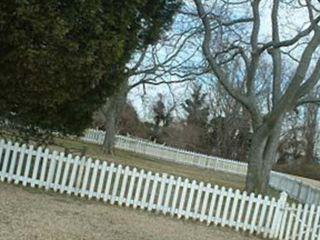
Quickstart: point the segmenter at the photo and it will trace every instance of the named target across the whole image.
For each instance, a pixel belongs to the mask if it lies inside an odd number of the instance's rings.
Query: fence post
[[[273,220],[273,224],[272,224],[269,237],[271,238],[279,236],[278,235],[278,233],[281,228],[282,219],[284,215],[285,211],[285,207],[287,203],[287,196],[288,196],[286,192],[281,192],[280,197],[277,203],[275,211]]]

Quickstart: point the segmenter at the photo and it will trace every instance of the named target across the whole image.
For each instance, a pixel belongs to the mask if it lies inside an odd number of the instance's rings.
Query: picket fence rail
[[[125,136],[117,135],[115,145],[116,148],[150,156],[158,159],[210,169],[236,174],[243,175],[247,175],[247,163],[216,157],[175,148],[140,139],[133,138]],[[320,205],[320,189],[309,185],[291,175],[272,171],[271,174],[269,185],[273,188],[280,191],[286,191],[290,197],[295,199],[303,203],[313,204],[314,203]],[[84,141],[99,144],[103,143],[105,135],[104,131],[92,129],[88,129],[85,134],[81,139]]]
[[[165,173],[161,174],[129,167],[92,159],[85,156],[81,157],[41,148],[36,149],[31,145],[15,143],[10,141],[0,140],[0,180],[25,186],[36,187],[76,196],[85,197],[89,199],[95,198],[111,204],[137,208],[187,219],[192,219],[223,226],[227,226],[254,234],[260,235],[265,238],[301,240],[320,240],[320,206],[287,204],[287,193],[282,193],[279,199],[271,198],[239,191],[205,183],[173,176]]]

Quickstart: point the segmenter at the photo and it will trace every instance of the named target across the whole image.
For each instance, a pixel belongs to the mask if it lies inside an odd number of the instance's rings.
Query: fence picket
[[[314,204],[312,205],[311,206],[309,210],[308,208],[309,212],[309,216],[307,222],[306,228],[305,237],[304,239],[308,240],[309,238],[310,232],[311,234],[312,224],[315,212],[315,206]]]
[[[26,144],[23,144],[20,150],[20,153],[18,163],[16,174],[15,182],[13,183],[17,184],[19,183],[21,175],[23,163],[25,158]],[[0,163],[1,165],[1,161],[2,151],[1,150],[3,149],[0,149]]]
[[[5,148],[5,143],[4,139],[1,139],[0,142],[0,165],[1,167],[3,156],[3,151]],[[0,175],[2,171],[1,170],[0,168]]]
[[[296,206],[294,202],[289,209],[290,213],[289,215],[289,219],[286,226],[285,240],[289,240],[290,237],[292,232],[293,221],[295,216],[294,209],[296,209]]]
[[[101,197],[101,194],[102,190],[105,177],[106,170],[107,166],[107,162],[105,161],[103,161],[99,179],[97,191],[96,198],[98,201]]]
[[[174,176],[171,175],[169,179],[169,181],[167,189],[165,196],[164,206],[163,209],[163,213],[165,214],[169,211],[168,207],[169,209],[169,202],[172,195],[172,192],[174,180]]]
[[[9,159],[10,153],[11,153],[12,143],[10,140],[6,145],[7,145],[5,152],[4,160],[2,165],[1,176],[1,181],[3,182],[5,179],[6,174],[7,176],[7,167]]]
[[[130,170],[128,165],[127,167],[126,165],[124,172],[123,178],[122,180],[122,184],[120,189],[120,193],[118,203],[119,206],[121,206],[124,201],[124,197],[125,191],[127,187],[127,182]]]
[[[271,223],[272,225],[272,219],[275,207],[276,207],[276,202],[275,198],[272,198],[271,201],[266,221],[263,237],[266,237],[272,234]]]
[[[300,216],[302,212],[302,206],[300,203],[298,206],[297,212],[295,217],[295,221],[292,233],[292,239],[296,239],[298,232],[298,228],[300,220]]]
[[[53,154],[51,156],[49,168],[46,185],[45,188],[46,190],[50,189],[51,184],[53,180],[55,170],[57,154],[57,151],[53,151]]]
[[[119,182],[121,176],[122,170],[122,165],[119,165],[116,173],[114,184],[113,186],[111,199],[110,203],[113,204],[115,203],[117,195]]]
[[[195,189],[197,185],[195,180],[193,180],[191,184],[191,186],[189,196],[188,198],[186,211],[185,218],[188,219],[190,217],[191,213],[191,209],[193,201],[193,200]]]
[[[14,144],[13,152],[11,158],[9,169],[9,173],[8,175],[7,182],[9,182],[10,183],[13,177],[15,168],[16,167],[17,153],[19,149],[19,144],[17,143]]]
[[[167,178],[167,174],[165,173],[162,175],[160,187],[158,200],[157,203],[156,210],[158,213],[161,209],[163,200],[164,191],[166,183]]]
[[[229,207],[230,203],[233,193],[232,189],[230,188],[229,187],[227,194],[226,200],[223,212],[222,219],[221,226],[225,226],[225,225],[228,220]]]
[[[59,186],[60,180],[62,169],[63,162],[64,158],[64,152],[61,152],[57,161],[58,161],[58,164],[55,177],[54,180],[54,186],[53,190],[56,192],[57,191]],[[44,156],[47,157],[46,155]],[[44,153],[46,154],[46,152]]]
[[[212,196],[210,204],[209,211],[207,217],[207,225],[209,225],[212,220],[213,213],[216,201],[216,200],[218,193],[219,190],[217,185],[215,185],[212,193]]]
[[[316,240],[320,240],[320,205],[319,207],[318,205],[317,210],[315,214],[315,219],[312,230],[311,239],[314,240],[316,239],[316,235],[318,234],[318,239]]]
[[[154,175],[152,188],[150,197],[148,205],[148,211],[151,211],[153,208],[154,203],[155,195],[157,188],[159,177],[159,173],[157,173]]]
[[[308,204],[305,204],[302,212],[302,219],[300,223],[300,228],[298,238],[298,240],[302,240],[303,238],[304,231],[305,225],[305,224],[307,217],[309,206]]]
[[[38,147],[35,161],[33,168],[32,178],[31,183],[31,187],[35,187],[35,182],[37,179],[39,165],[42,153],[42,147]]]
[[[69,195],[73,192],[75,191],[74,182],[75,184],[76,178],[75,180],[76,176],[77,170],[79,164],[80,158],[81,157],[77,156],[73,159],[73,164],[70,178],[68,186],[67,194]],[[92,180],[94,179],[95,180],[94,176],[92,179]],[[96,161],[98,161],[97,159]]]
[[[248,192],[244,191],[241,196],[240,198],[241,198],[240,206],[237,219],[236,226],[236,231],[238,231],[241,225],[242,221],[242,215],[244,208],[245,203],[247,198],[247,193]]]
[[[146,204],[149,188],[151,176],[151,172],[150,171],[147,173],[146,180],[144,185],[144,189],[142,195],[141,203],[140,208],[143,209],[146,207]]]
[[[134,199],[133,208],[137,208],[139,199],[140,198],[141,190],[142,182],[144,178],[144,171],[142,168],[139,173],[137,188],[135,194]]]
[[[208,183],[205,188],[205,193],[204,198],[202,204],[201,212],[200,217],[200,222],[203,222],[204,221],[206,217],[206,213],[209,197],[211,186],[211,185],[212,184]],[[208,216],[207,219],[209,219]]]
[[[128,207],[130,205],[133,192],[134,188],[135,179],[136,179],[137,170],[135,167],[132,172],[131,178],[130,180],[128,192],[126,198],[126,206]]]
[[[224,201],[224,197],[226,194],[226,192],[225,187],[222,187],[220,192],[219,197],[217,208],[217,211],[216,212],[214,224],[217,225],[218,223],[222,223],[222,216],[221,218],[222,206]]]
[[[251,211],[255,197],[254,193],[251,193],[249,197],[248,204],[246,211],[244,223],[243,228],[244,232],[245,231],[249,228],[249,221],[251,213]]]
[[[279,237],[277,235],[278,239],[284,239],[285,230],[286,228],[286,224],[288,221],[289,205],[290,204],[286,204],[284,211],[284,215],[280,224]]]
[[[269,197],[267,196],[265,196],[262,203],[262,207],[259,221],[258,222],[257,229],[257,233],[260,234],[263,230],[264,225],[266,218],[268,203],[270,203]]]
[[[178,197],[180,191],[181,181],[181,177],[177,177],[179,178],[176,180],[174,196],[173,198],[171,210],[171,216],[175,216],[174,215],[176,211],[176,208]]]
[[[76,189],[74,194],[75,194],[76,197],[80,192],[81,194],[82,189],[82,185],[81,185],[83,181],[83,176],[85,168],[86,161],[86,157],[84,155],[81,159],[79,167],[79,170],[76,183]]]
[[[104,194],[104,199],[103,197],[104,202],[108,202],[106,201],[112,198],[110,196],[109,198],[109,193],[111,188],[111,184],[114,171],[114,168],[115,164],[113,163],[112,162],[108,171],[107,181],[106,184]]]
[[[41,169],[40,172],[40,179],[38,187],[40,188],[44,186],[45,180],[45,174],[47,170],[47,164],[49,153],[49,149],[45,149],[43,158],[42,163]]]
[[[233,200],[231,211],[231,214],[229,220],[229,225],[230,227],[235,226],[236,222],[235,220],[235,216],[237,208],[240,195],[240,191],[237,189],[236,188],[235,194]]]
[[[281,225],[281,221],[284,213],[283,208],[284,208],[287,201],[287,194],[284,192],[283,191],[280,195],[280,197],[277,202],[275,210],[273,222],[271,228],[271,232],[270,237],[273,238],[278,238],[279,230]]]
[[[83,197],[86,195],[87,189],[89,178],[90,173],[91,169],[92,160],[93,159],[89,158],[86,163],[83,179],[82,183],[80,196]],[[68,158],[69,160],[69,155]]]
[[[256,223],[258,215],[259,210],[261,203],[262,196],[259,194],[257,197],[255,206],[252,218],[250,229],[250,232],[252,235],[257,225]]]
[[[146,204],[149,188],[151,176],[152,173],[149,171],[147,174],[145,183],[144,188],[141,204],[140,208],[143,209],[145,208],[147,203]]]
[[[89,188],[88,199],[91,199],[94,193],[94,189],[96,184],[97,174],[98,174],[98,170],[100,163],[99,159],[98,161],[97,159],[94,164],[92,175],[91,177],[91,181],[89,181],[89,186],[90,186]],[[74,166],[76,166],[75,164]]]
[[[34,149],[33,145],[30,145],[28,149],[28,153],[26,163],[25,169],[24,173],[23,186],[26,186],[29,178],[28,179],[30,167],[33,154],[33,147]]]
[[[198,217],[198,213],[200,205],[200,203],[203,191],[204,183],[202,182],[201,181],[198,187],[195,203],[193,217],[193,219],[197,219]]]
[[[72,159],[72,155],[70,154],[68,154],[65,164],[64,169],[63,176],[60,188],[60,193],[63,193],[67,188],[67,180],[69,172],[70,164]],[[89,161],[88,162],[89,164]]]
[[[182,218],[180,217],[182,216],[185,202],[186,195],[188,188],[189,183],[189,179],[187,179],[189,178],[185,179],[183,186],[182,191],[180,202],[180,203],[178,211],[178,218]]]

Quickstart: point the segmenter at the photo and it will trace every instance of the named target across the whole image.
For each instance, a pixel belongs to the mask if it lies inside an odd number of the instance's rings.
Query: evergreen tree
[[[206,100],[207,94],[202,92],[202,88],[201,85],[195,84],[193,87],[193,91],[190,98],[186,100],[184,104],[182,104],[183,109],[187,112],[186,126],[184,131],[188,132],[189,138],[185,139],[187,146],[190,150],[204,152],[209,154],[211,147],[209,143],[208,126],[209,109],[207,105]]]
[[[206,93],[202,93],[202,89],[201,85],[194,84],[192,91],[191,98],[187,99],[184,104],[182,104],[183,109],[187,112],[187,125],[195,125],[202,128],[206,128],[207,126],[209,113],[209,109],[205,101],[205,99],[207,95]]]
[[[81,1],[50,0],[46,1],[36,0],[25,0],[17,1],[5,0],[0,2],[0,108],[1,118],[27,129],[38,129],[68,133],[80,134],[91,122],[92,113],[103,104],[106,98],[114,93],[125,77],[125,66],[135,51],[153,42],[158,38],[160,26],[162,30],[168,27],[179,2],[172,0],[103,0]]]
[[[155,139],[161,142],[160,136],[162,127],[168,127],[172,120],[172,116],[171,115],[174,108],[174,107],[168,110],[166,109],[165,104],[163,101],[163,97],[162,94],[159,94],[159,98],[155,103],[153,107],[152,106],[154,124],[152,130],[152,134],[151,138],[154,139]]]

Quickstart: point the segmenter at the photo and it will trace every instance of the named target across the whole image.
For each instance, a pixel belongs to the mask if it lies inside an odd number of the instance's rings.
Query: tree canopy
[[[103,0],[81,1],[50,0],[46,1],[34,0],[27,0],[15,1],[5,0],[0,2],[0,113],[1,118],[24,127],[78,134],[91,122],[92,112],[104,103],[105,98],[113,94],[120,83],[125,70],[125,66],[136,50],[156,40],[164,29],[169,27],[175,11],[179,6],[180,2],[175,0]]]
[[[304,5],[299,1],[292,1],[288,2],[279,0],[270,1],[271,10],[268,17],[271,21],[270,33],[266,35],[263,32],[265,17],[266,13],[262,10],[262,4],[270,2],[258,0],[242,1],[236,7],[250,10],[242,16],[233,16],[230,20],[226,20],[223,13],[233,14],[231,3],[222,1],[220,13],[216,11],[219,1],[212,1],[211,6],[201,0],[194,0],[198,16],[204,31],[202,41],[202,52],[215,78],[224,88],[226,92],[240,104],[250,119],[252,135],[248,158],[249,163],[246,184],[246,190],[250,192],[263,193],[267,191],[271,171],[276,161],[277,151],[286,114],[303,104],[319,102],[320,99],[310,99],[308,95],[320,84],[320,60],[319,56],[320,38],[320,20],[319,1],[306,1]],[[288,29],[284,22],[288,20],[282,12],[288,12],[298,10],[301,15],[305,15],[305,22],[300,26],[295,27],[296,31],[289,30],[290,34],[284,34]],[[265,68],[264,63],[271,63],[270,76],[266,82],[271,87],[267,91],[267,98],[261,91],[261,76]],[[239,68],[236,80],[230,78],[226,66]],[[290,63],[290,75],[285,74],[285,66]],[[215,35],[220,35],[220,42],[218,47]],[[291,53],[297,48],[297,52]]]

